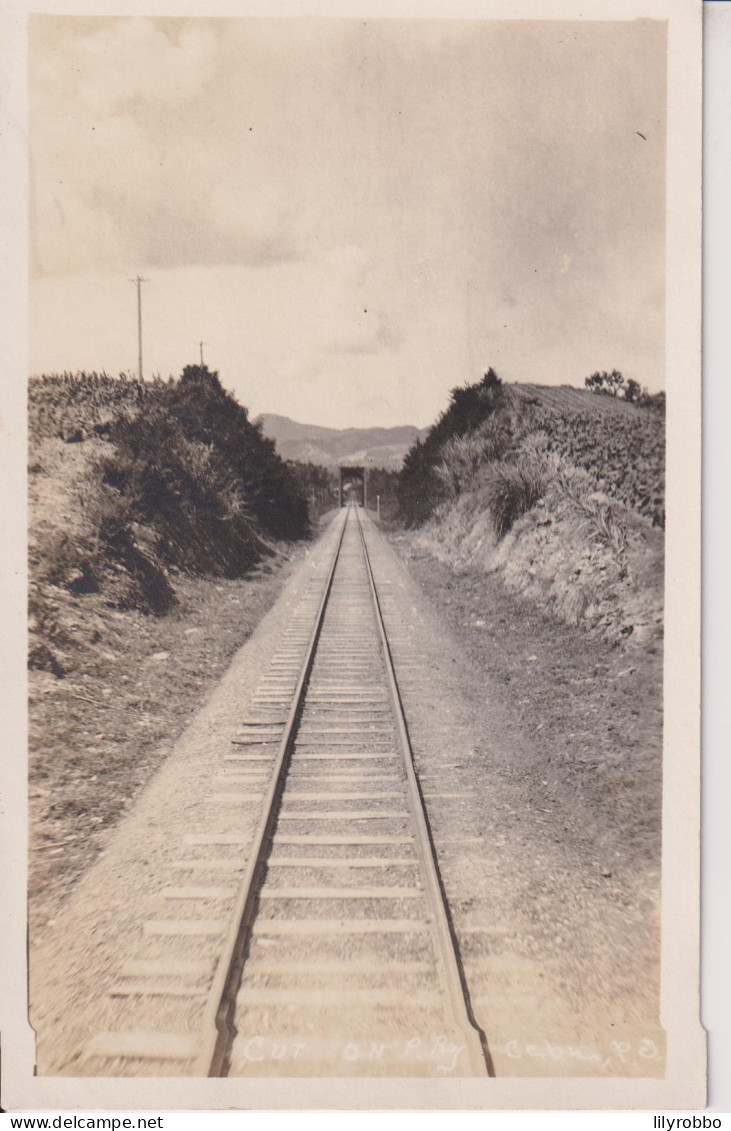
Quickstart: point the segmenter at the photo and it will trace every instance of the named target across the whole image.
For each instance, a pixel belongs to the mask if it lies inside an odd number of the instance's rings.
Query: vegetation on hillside
[[[592,413],[589,406],[567,413],[540,401],[524,407],[524,427],[545,437],[546,450],[556,455],[567,464],[582,470],[594,488],[614,502],[621,503],[648,519],[654,526],[665,527],[665,445],[664,422],[662,415],[644,410],[631,410],[627,414]]]
[[[367,507],[375,513],[377,506],[381,518],[388,521],[396,519],[398,514],[398,507],[397,490],[399,482],[399,472],[389,468],[379,467],[368,467],[367,474]]]
[[[539,488],[555,475],[557,463],[547,458],[554,455],[569,468],[578,468],[586,473],[586,485],[650,519],[653,525],[664,526],[664,419],[661,410],[665,394],[654,397],[652,413],[625,398],[594,398],[577,389],[503,385],[491,368],[479,383],[452,390],[449,405],[423,441],[417,441],[408,452],[397,486],[401,520],[409,527],[421,526],[446,502],[480,482],[490,495],[496,534],[503,536],[517,517],[540,497]]]
[[[100,593],[112,608],[164,613],[175,604],[174,571],[200,576],[239,577],[274,549],[276,541],[300,539],[309,533],[309,515],[302,483],[232,394],[223,389],[217,373],[200,366],[187,366],[178,380],[145,382],[93,373],[35,378],[30,382],[31,496],[31,665],[62,674],[64,665],[58,655],[69,635],[59,621],[60,597]]]
[[[417,439],[405,457],[397,488],[397,495],[402,519],[410,526],[420,525],[432,515],[436,506],[446,497],[443,478],[436,469],[443,461],[443,448],[452,441],[476,429],[495,412],[502,402],[502,383],[491,367],[479,383],[452,388],[448,408],[442,413],[423,440]]]
[[[573,623],[586,619],[612,641],[634,634],[635,639],[656,635],[662,618],[662,534],[652,528],[664,526],[664,421],[661,413],[637,406],[626,396],[592,396],[588,391],[504,385],[491,368],[479,383],[453,390],[448,406],[423,441],[409,451],[398,484],[399,507],[405,525],[425,531],[419,540],[456,566],[501,571],[507,583]]]
[[[145,383],[127,372],[115,377],[103,372],[83,372],[73,373],[67,372],[31,377],[28,388],[28,423],[31,442],[37,442],[44,438],[57,438],[69,443],[80,442],[90,438],[107,436],[112,422],[119,417],[135,417],[145,402],[156,397],[162,386],[160,379]]]

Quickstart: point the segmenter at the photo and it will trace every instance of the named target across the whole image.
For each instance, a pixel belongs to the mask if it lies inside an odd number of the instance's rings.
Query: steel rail
[[[430,918],[430,930],[446,1000],[455,1027],[463,1036],[470,1065],[475,1075],[496,1075],[485,1034],[476,1021],[471,1007],[469,993],[459,954],[459,949],[436,859],[436,851],[426,813],[425,803],[416,773],[410,740],[387,633],[361,519],[356,509],[357,520],[377,626],[387,675],[394,718],[408,785],[407,796],[417,835],[415,843],[430,904],[434,913]]]
[[[435,848],[414,763],[400,692],[362,523],[356,507],[349,507],[342,523],[273,768],[271,780],[263,799],[262,815],[256,830],[204,1011],[199,1049],[192,1071],[194,1075],[213,1077],[226,1075],[232,1042],[236,1035],[235,1017],[238,991],[247,958],[267,860],[325,616],[351,510],[354,510],[389,691],[389,696],[407,784],[407,802],[415,833],[414,842],[429,909],[428,920],[445,1013],[464,1041],[467,1059],[473,1075],[495,1075],[485,1034],[474,1019],[454,929],[436,859]]]
[[[202,1034],[201,1045],[192,1070],[193,1075],[213,1077],[222,1075],[234,1030],[233,1019],[237,989],[251,936],[251,925],[256,916],[260,874],[265,864],[268,846],[277,817],[278,805],[284,785],[298,723],[339,558],[349,515],[347,510],[339,535],[326,581],[274,764],[271,782],[264,797],[262,814],[253,839],[246,869],[243,875],[208,997],[201,1025]]]

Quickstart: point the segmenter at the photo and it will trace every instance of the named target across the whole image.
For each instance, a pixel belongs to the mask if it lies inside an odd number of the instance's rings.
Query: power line
[[[145,283],[149,283],[149,279],[145,279],[139,275],[128,281],[134,283],[137,288],[137,362],[139,374],[139,380],[143,379],[143,291],[141,291],[141,284]]]

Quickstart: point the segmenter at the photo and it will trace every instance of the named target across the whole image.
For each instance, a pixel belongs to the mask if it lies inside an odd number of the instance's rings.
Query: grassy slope
[[[663,559],[664,537],[655,523],[664,510],[664,416],[617,399],[570,388],[505,386],[503,417],[509,416],[513,439],[511,450],[496,463],[479,464],[462,475],[460,491],[439,505],[432,519],[416,535],[419,545],[460,572],[497,573],[510,589],[567,623],[583,625],[612,644],[633,644],[658,651],[662,635]],[[517,509],[505,536],[496,534],[494,512],[494,468],[512,471],[521,466],[536,477],[538,501],[522,513]],[[478,456],[482,441],[480,429],[466,436],[467,449]],[[445,462],[455,458],[447,452]]]

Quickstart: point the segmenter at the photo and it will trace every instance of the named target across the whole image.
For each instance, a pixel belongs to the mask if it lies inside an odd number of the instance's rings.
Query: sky
[[[656,21],[237,19],[165,19],[36,16],[31,18],[30,372],[137,369],[137,307],[133,276],[142,275],[144,376],[177,374],[202,354],[251,413],[272,412],[327,426],[428,425],[446,404],[450,387],[477,380],[491,364],[504,380],[580,385],[592,371],[616,368],[654,391],[664,387],[665,23]]]

